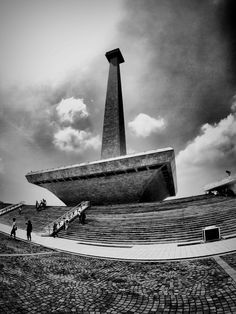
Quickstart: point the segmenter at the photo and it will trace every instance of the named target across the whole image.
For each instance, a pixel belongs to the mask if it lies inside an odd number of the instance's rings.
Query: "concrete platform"
[[[68,206],[73,206],[78,204],[83,201],[89,200],[92,205],[116,204],[160,201],[169,196],[175,196],[177,191],[176,175],[175,156],[173,148],[164,148],[145,152],[105,159],[103,160],[79,164],[47,170],[31,172],[26,175],[27,180],[31,183],[47,189],[53,193]]]
[[[36,233],[32,233],[32,242],[42,245],[46,247],[70,253],[94,257],[132,261],[160,261],[177,260],[199,258],[225,254],[231,252],[236,251],[236,238],[227,239],[211,242],[198,244],[194,243],[185,245],[176,243],[166,244],[135,245],[131,246],[120,245],[109,245],[92,243],[80,243],[76,241],[58,238],[47,237],[43,237]],[[26,231],[18,228],[17,233],[17,238],[26,240]],[[0,231],[10,235],[10,227],[6,225],[0,224]]]

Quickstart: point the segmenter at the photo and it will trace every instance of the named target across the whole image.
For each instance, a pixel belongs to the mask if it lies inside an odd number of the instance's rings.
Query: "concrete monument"
[[[115,49],[106,53],[106,56],[109,62],[109,73],[104,118],[103,134],[101,155],[102,160],[47,170],[31,172],[25,175],[29,182],[48,189],[67,205],[72,206],[84,201],[89,201],[94,205],[159,201],[169,196],[175,196],[177,190],[175,160],[174,150],[171,148],[160,149],[142,153],[126,155],[126,145],[122,94],[120,72],[120,64],[125,61],[119,49]]]
[[[102,151],[101,155],[102,159],[124,155],[126,155],[126,147],[125,132],[124,119],[123,106],[122,93],[120,72],[120,68],[119,64],[124,62],[123,57],[119,49],[116,49],[106,53],[106,56],[110,64],[106,98],[104,118],[103,132],[102,145]]]

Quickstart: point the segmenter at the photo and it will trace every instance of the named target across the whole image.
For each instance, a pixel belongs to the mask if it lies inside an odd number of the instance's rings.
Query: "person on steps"
[[[56,221],[53,225],[53,234],[52,234],[55,239],[56,235],[58,238],[57,229],[57,224]]]
[[[31,241],[31,236],[32,228],[32,224],[30,220],[28,220],[27,224],[26,222],[27,226],[27,231],[26,229],[27,233],[27,240]]]
[[[35,207],[38,212],[39,207],[39,203],[37,199],[36,201],[36,203]]]
[[[65,228],[66,234],[68,234],[69,222],[67,219],[65,223]]]
[[[16,233],[17,227],[16,222],[16,218],[13,218],[12,229],[10,234],[11,238],[13,235],[14,239],[16,239]]]

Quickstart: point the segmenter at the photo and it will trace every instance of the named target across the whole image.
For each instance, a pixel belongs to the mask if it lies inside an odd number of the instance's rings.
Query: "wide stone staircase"
[[[166,201],[155,203],[146,203],[105,206],[92,206],[86,210],[86,222],[83,226],[77,218],[70,222],[69,228],[66,232],[63,228],[59,233],[59,237],[71,239],[75,240],[79,242],[111,244],[121,245],[178,242],[183,243],[191,241],[198,241],[202,240],[202,228],[212,225],[218,225],[221,229],[221,235],[226,238],[236,236],[236,198],[231,197],[211,196],[202,195],[198,196]],[[21,213],[17,209],[0,216],[0,223],[11,226],[13,218],[16,218],[18,228],[26,229],[26,220],[31,219],[33,226],[33,231],[36,232],[44,233],[47,226],[70,210],[73,207],[59,206],[47,206],[45,210],[37,211],[34,205],[24,205]],[[2,208],[11,204],[1,204]]]
[[[72,221],[68,230],[59,232],[59,237],[71,239],[83,242],[114,244],[144,244],[157,243],[180,242],[198,241],[202,240],[202,228],[212,225],[218,225],[221,229],[221,235],[224,237],[236,235],[236,197],[205,196],[200,196],[156,203],[134,204],[106,206],[93,206],[86,211],[87,216],[85,225],[81,225],[78,218]]]

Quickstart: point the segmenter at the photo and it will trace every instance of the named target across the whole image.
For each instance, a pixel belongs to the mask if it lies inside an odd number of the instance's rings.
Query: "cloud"
[[[135,135],[139,137],[148,137],[150,134],[155,133],[165,128],[166,124],[165,120],[162,118],[155,119],[155,118],[149,116],[149,115],[142,113],[139,114],[139,115],[134,118],[134,120],[128,123],[128,126]]]
[[[56,108],[57,113],[61,122],[68,122],[73,123],[76,117],[77,120],[79,116],[80,119],[87,118],[89,114],[88,113],[86,105],[83,99],[75,99],[74,97],[70,97],[72,98],[62,99]]]
[[[98,135],[94,136],[90,130],[89,114],[87,108],[87,107],[82,98],[78,98],[70,97],[71,98],[62,99],[55,107],[57,115],[59,119],[58,121],[54,115],[54,125],[55,127],[53,137],[53,145],[61,151],[76,153],[83,153],[89,149],[96,150],[100,147],[100,139]]]
[[[178,189],[179,190],[178,197],[197,194],[201,194],[204,192],[204,188],[207,184],[221,180],[226,176],[225,171],[226,169],[231,171],[232,173],[236,173],[236,166],[235,162],[236,158],[236,102],[235,100],[231,107],[231,113],[217,123],[211,124],[207,123],[202,126],[198,135],[190,142],[186,145],[185,149],[180,151],[176,158]]]
[[[177,162],[180,168],[190,169],[194,167],[201,168],[213,167],[224,168],[224,167],[235,168],[236,152],[236,102],[231,106],[232,112],[228,116],[217,123],[212,125],[207,123],[202,126],[201,130],[201,134],[199,135],[190,143],[187,146],[184,150],[180,151],[177,157]]]
[[[92,149],[97,150],[100,146],[100,140],[99,136],[92,136],[92,134],[83,130],[76,130],[71,127],[67,127],[63,129],[54,134],[54,145],[58,148],[63,151],[72,152],[76,152],[81,153],[86,150],[88,149]]]

